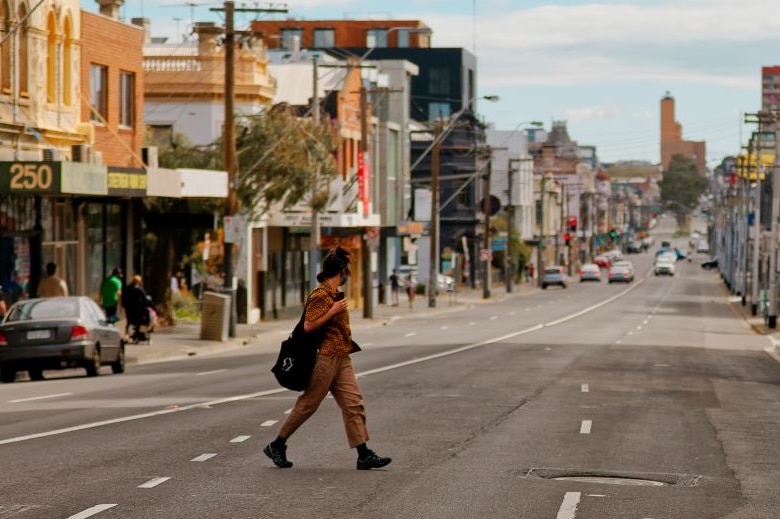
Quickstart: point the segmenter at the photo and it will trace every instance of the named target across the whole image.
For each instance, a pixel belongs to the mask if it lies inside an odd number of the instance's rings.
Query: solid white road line
[[[25,398],[23,399],[9,400],[8,403],[19,403],[32,401],[48,399],[55,398],[72,395],[72,393],[60,393],[58,394],[54,394],[35,397]]]
[[[580,492],[567,492],[564,497],[563,501],[556,517],[556,519],[574,519],[576,514],[577,506],[580,500],[581,494]]]
[[[634,290],[642,284],[645,280],[641,280],[636,282],[626,289],[607,299],[570,315],[544,324],[545,327],[557,325],[583,315],[614,301]]]
[[[239,436],[234,438],[229,441],[232,443],[240,443],[245,441],[251,438],[251,436],[247,435],[242,435],[244,436]]]
[[[449,327],[445,325],[443,326],[442,327],[441,325],[440,330],[447,330]]]
[[[171,479],[170,477],[159,477],[150,480],[138,486],[137,488],[141,488],[148,489],[153,488]]]
[[[208,460],[218,455],[215,453],[205,453],[192,459],[189,461],[196,462],[203,462]]]
[[[272,426],[277,423],[278,423],[278,420],[266,420],[259,426],[264,427],[268,427]]]
[[[217,369],[219,370],[215,370],[197,373],[197,376],[199,376],[215,374],[227,371],[226,369]]]
[[[87,518],[114,507],[118,504],[101,504],[92,507],[76,514],[68,517],[67,519],[85,519]]]
[[[411,337],[417,335],[417,333],[415,332],[410,332],[405,334],[405,337]]]
[[[581,392],[584,393],[588,393],[589,391],[589,385],[587,384],[581,384]]]
[[[592,424],[592,420],[583,420],[581,424],[580,433],[581,434],[590,434],[591,432]]]

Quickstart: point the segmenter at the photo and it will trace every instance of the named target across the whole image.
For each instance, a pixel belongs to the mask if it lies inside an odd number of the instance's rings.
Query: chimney
[[[130,22],[134,25],[142,28],[144,32],[144,44],[148,44],[151,43],[151,22],[149,18],[132,18]]]
[[[198,53],[200,56],[213,54],[217,46],[217,36],[223,33],[222,29],[213,22],[195,22],[194,32],[198,35]]]
[[[119,20],[119,12],[124,3],[124,0],[97,0],[100,7],[100,14],[108,17],[114,19]]]

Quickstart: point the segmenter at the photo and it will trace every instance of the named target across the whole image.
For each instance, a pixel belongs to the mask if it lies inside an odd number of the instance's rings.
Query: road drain
[[[643,479],[616,477],[581,476],[565,476],[555,478],[553,479],[560,481],[571,481],[585,483],[605,484],[627,486],[663,486],[667,484],[663,482]]]
[[[700,484],[702,477],[698,475],[657,473],[650,472],[646,473],[587,469],[532,468],[515,471],[515,475],[522,478],[535,479],[542,479],[593,484],[606,484],[626,486],[648,486],[659,487],[663,486],[694,487]]]

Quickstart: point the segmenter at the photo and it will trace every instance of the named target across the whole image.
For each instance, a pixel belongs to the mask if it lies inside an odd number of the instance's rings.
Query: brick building
[[[661,101],[660,124],[660,145],[661,161],[663,169],[667,169],[674,155],[683,155],[690,158],[696,163],[699,173],[703,175],[706,171],[706,143],[702,141],[694,141],[684,140],[682,136],[682,125],[675,120],[675,100],[668,91]]]

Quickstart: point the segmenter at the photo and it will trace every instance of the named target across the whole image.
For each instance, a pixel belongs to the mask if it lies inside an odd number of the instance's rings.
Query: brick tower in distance
[[[682,139],[682,126],[675,120],[675,100],[668,91],[661,100],[660,143],[661,162],[663,169],[667,169],[674,155],[683,155],[689,157],[696,163],[698,172],[703,175],[706,170],[706,143],[702,141],[690,141]]]

